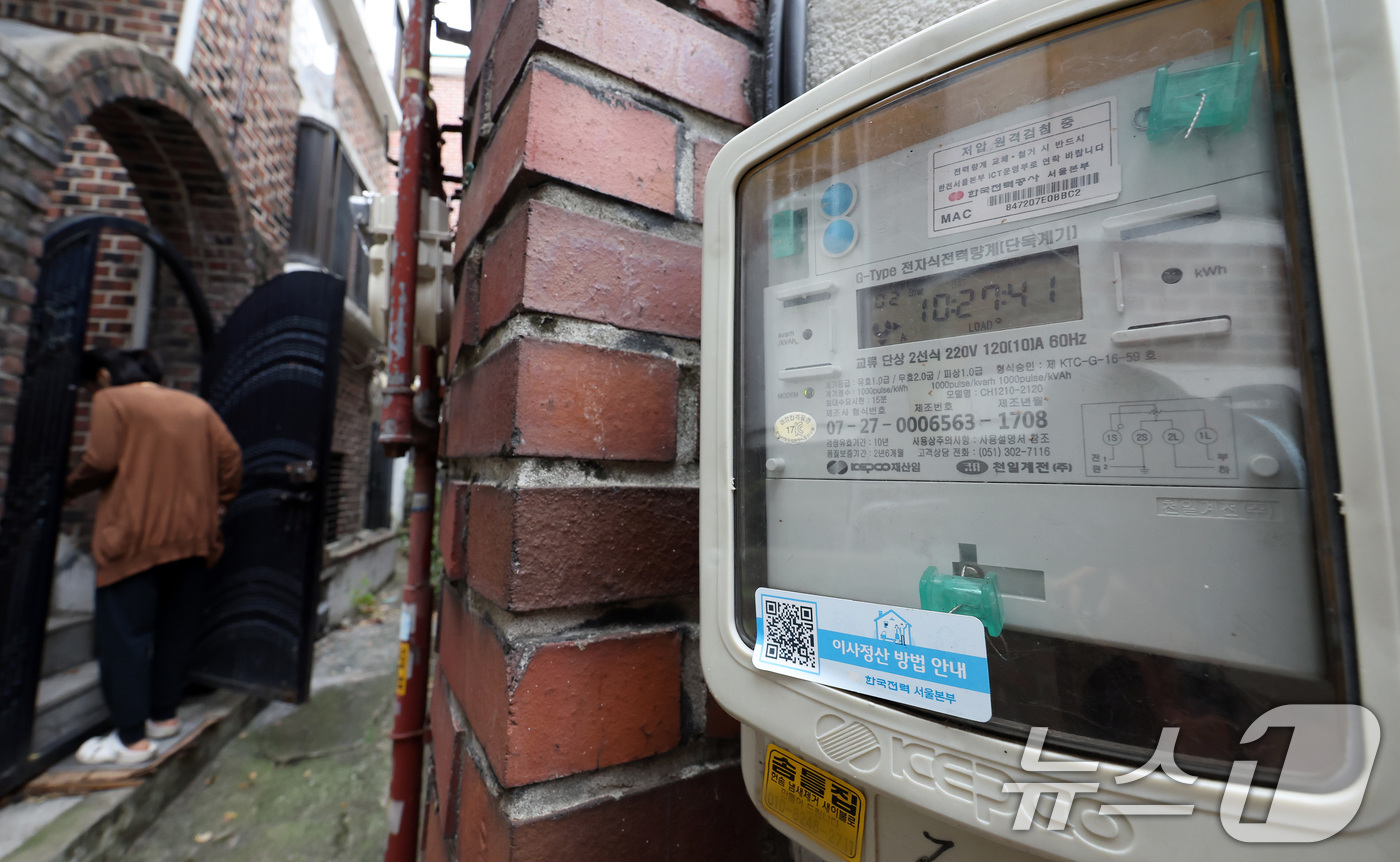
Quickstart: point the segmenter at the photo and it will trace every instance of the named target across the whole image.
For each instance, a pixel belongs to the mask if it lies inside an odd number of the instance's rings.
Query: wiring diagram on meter
[[[1176,399],[1082,404],[1087,475],[1095,476],[1169,478],[1233,478],[1237,475],[1231,400],[1227,397],[1209,399]]]

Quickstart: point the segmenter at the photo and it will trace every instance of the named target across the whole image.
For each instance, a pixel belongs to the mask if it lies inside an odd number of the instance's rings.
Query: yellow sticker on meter
[[[850,862],[860,860],[866,805],[865,795],[851,784],[783,749],[769,744],[762,781],[762,803],[764,808]]]

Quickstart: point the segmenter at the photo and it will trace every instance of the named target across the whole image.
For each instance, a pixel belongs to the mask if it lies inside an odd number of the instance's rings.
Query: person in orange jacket
[[[85,741],[76,754],[83,763],[139,764],[156,756],[155,739],[173,737],[181,730],[177,712],[200,623],[205,571],[217,561],[223,551],[222,516],[241,484],[242,459],[238,444],[210,405],[193,394],[158,385],[163,372],[154,353],[102,347],[84,353],[83,378],[94,387],[88,445],[78,466],[65,481],[69,498],[100,489],[92,545],[97,574],[95,623],[101,686],[116,730]]]

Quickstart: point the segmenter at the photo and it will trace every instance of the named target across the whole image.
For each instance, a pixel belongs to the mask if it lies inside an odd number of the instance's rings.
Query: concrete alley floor
[[[386,802],[391,769],[389,733],[392,721],[403,561],[397,577],[382,593],[374,614],[326,636],[317,645],[312,697],[300,707],[277,703],[268,706],[220,753],[121,858],[132,862],[184,862],[188,860],[382,860],[387,832]]]

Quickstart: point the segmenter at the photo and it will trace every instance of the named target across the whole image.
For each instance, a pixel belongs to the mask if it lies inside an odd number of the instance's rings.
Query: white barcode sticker
[[[988,721],[992,713],[984,624],[976,617],[891,606],[764,588],[756,590],[757,636],[752,662],[760,669],[975,721]]]
[[[943,235],[986,225],[1005,223],[1053,212],[1068,210],[1117,199],[1122,189],[1116,137],[1116,102],[1111,98],[1009,127],[977,138],[935,147],[929,154],[929,237]]]

